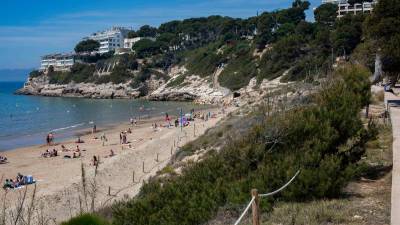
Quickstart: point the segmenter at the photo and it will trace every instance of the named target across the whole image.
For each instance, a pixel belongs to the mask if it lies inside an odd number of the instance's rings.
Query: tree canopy
[[[148,25],[145,25],[143,26],[136,32],[137,36],[142,37],[155,37],[157,34],[157,28],[152,27]]]
[[[100,45],[101,44],[97,41],[89,39],[90,40],[84,40],[80,42],[76,45],[75,49],[74,49],[76,53],[89,52],[97,51],[99,49]]]
[[[336,4],[330,3],[326,3],[328,4],[323,4],[318,7],[314,12],[316,22],[321,24],[328,25],[333,25],[336,19],[337,15],[338,6]]]
[[[400,73],[400,4],[400,0],[380,0],[375,7],[373,12],[370,17],[366,20],[364,29],[369,38],[375,41],[377,45],[380,49],[379,53],[381,54],[382,58],[382,65],[384,71],[393,75],[396,76]]]
[[[134,44],[132,48],[134,50],[138,57],[142,58],[151,56],[155,54],[160,53],[161,49],[160,50],[161,45],[160,42],[147,39],[142,39]]]

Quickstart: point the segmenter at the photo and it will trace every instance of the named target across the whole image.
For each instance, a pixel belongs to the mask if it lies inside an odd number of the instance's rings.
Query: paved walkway
[[[393,135],[393,160],[392,181],[391,206],[391,225],[400,225],[400,97],[393,94],[389,92],[385,92],[385,102],[389,105],[390,116],[392,125]]]

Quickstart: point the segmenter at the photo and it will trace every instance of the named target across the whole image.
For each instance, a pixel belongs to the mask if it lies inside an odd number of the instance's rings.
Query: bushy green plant
[[[77,217],[73,218],[66,222],[61,223],[61,225],[109,225],[110,223],[106,220],[96,215],[90,214],[84,214]]]
[[[241,45],[239,44],[232,53],[229,53],[235,57],[228,61],[227,65],[222,72],[219,77],[219,81],[221,85],[228,88],[232,90],[237,90],[249,84],[250,79],[257,76],[257,68],[255,59],[252,56],[252,50],[249,45]]]
[[[193,50],[186,53],[186,65],[189,73],[197,75],[204,77],[210,76],[214,73],[216,69],[223,61],[223,55],[216,53],[220,45],[219,43],[213,43],[204,47]]]

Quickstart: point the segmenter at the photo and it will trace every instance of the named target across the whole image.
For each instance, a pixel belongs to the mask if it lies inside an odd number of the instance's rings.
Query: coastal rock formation
[[[162,85],[156,90],[151,93],[146,98],[150,100],[163,101],[193,101],[197,103],[204,104],[216,104],[221,103],[232,94],[228,89],[219,86],[214,87],[213,83],[206,79],[196,75],[185,76],[181,84],[177,84],[173,85],[175,81],[186,74],[186,69],[183,67],[176,67],[171,70],[170,74],[172,78],[166,83]]]
[[[123,84],[114,84],[108,83],[104,84],[84,83],[55,84],[50,84],[43,76],[38,78],[34,78],[25,83],[24,87],[16,91],[16,94],[27,95],[52,96],[50,97],[74,97],[93,98],[97,99],[108,98],[138,98],[140,95],[140,91],[131,87],[127,83]]]
[[[202,104],[216,104],[221,103],[232,94],[228,89],[222,87],[218,84],[217,79],[209,80],[196,75],[186,75],[187,71],[184,67],[173,67],[167,75],[171,78],[165,83],[164,79],[159,79],[153,74],[150,79],[144,82],[134,89],[129,82],[121,84],[104,83],[106,84],[84,83],[54,84],[50,84],[46,76],[41,76],[33,78],[29,78],[24,87],[16,91],[16,94],[27,95],[49,96],[54,97],[76,97],[100,99],[105,98],[138,98],[143,97],[149,100],[156,101],[193,101]],[[173,84],[181,76],[185,76],[184,80],[179,84]]]

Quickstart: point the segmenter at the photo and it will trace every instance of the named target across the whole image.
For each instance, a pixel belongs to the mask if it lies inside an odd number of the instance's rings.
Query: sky
[[[94,32],[106,29],[112,26],[124,26],[136,29],[145,24],[156,26],[171,20],[214,15],[219,15],[243,18],[255,16],[257,12],[269,11],[290,7],[292,0],[286,0],[111,0],[1,0],[0,13],[0,69],[16,69],[37,68],[40,63],[40,56],[47,54],[59,52],[72,52],[75,45],[84,37]],[[318,6],[322,0],[310,0],[311,8]],[[312,20],[312,9],[307,14],[309,20]]]

